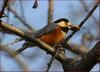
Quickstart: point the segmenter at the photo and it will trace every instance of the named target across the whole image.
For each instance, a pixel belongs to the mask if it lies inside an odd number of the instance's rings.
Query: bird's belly
[[[39,39],[52,46],[61,42],[64,38],[64,36],[62,32],[60,31],[56,31],[52,32],[41,37]]]

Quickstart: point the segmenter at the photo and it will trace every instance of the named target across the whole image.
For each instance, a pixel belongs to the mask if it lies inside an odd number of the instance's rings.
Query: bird
[[[81,28],[77,25],[72,24],[68,19],[64,18],[61,18],[54,21],[54,22],[49,25],[46,26],[33,34],[33,36],[34,36],[47,44],[51,46],[57,45],[57,44],[61,43],[64,39],[66,35],[69,30],[76,31],[80,29]],[[37,46],[33,43],[29,43],[31,42],[26,41],[21,48],[20,48],[16,51],[16,55],[23,51],[25,49],[29,47],[32,47]]]

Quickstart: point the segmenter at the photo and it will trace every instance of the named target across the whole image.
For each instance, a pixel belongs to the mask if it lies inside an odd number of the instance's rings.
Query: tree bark
[[[73,72],[77,71],[75,72],[80,71],[82,71],[89,72],[99,60],[100,54],[99,56],[100,46],[100,41],[98,41],[94,47],[85,55],[84,56],[81,60],[78,61],[74,61],[74,59],[67,60],[63,65],[64,72],[65,72],[68,71],[66,72],[71,71],[75,71]]]

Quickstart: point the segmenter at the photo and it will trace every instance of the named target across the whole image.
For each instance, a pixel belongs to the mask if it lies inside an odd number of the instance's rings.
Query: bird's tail
[[[27,48],[30,47],[34,47],[36,45],[29,42],[25,42],[21,48],[20,48],[16,51],[15,51],[13,55],[15,56],[22,52],[23,51]]]
[[[21,53],[23,51],[27,48],[29,47],[23,46],[22,47],[18,49],[18,50],[13,53],[13,55],[14,57]]]

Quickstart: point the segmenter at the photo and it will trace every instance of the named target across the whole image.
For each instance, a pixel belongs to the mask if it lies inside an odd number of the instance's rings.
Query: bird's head
[[[61,27],[64,32],[67,32],[69,30],[76,31],[80,29],[80,27],[76,25],[74,25],[70,22],[68,21],[70,20],[63,18],[61,18],[57,20],[53,23],[56,23]]]

